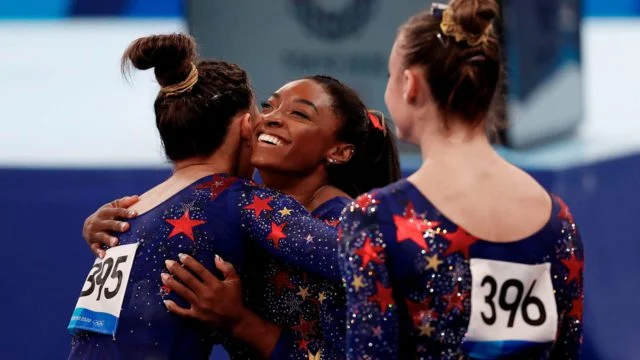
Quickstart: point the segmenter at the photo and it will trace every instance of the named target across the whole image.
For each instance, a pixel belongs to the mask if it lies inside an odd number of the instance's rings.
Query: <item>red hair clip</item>
[[[373,126],[375,128],[382,131],[386,134],[386,129],[384,125],[384,121],[385,121],[384,115],[380,112],[375,110],[367,110],[367,115]]]

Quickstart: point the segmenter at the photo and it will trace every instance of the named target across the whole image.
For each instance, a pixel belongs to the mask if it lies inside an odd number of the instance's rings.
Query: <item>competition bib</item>
[[[557,311],[550,271],[550,263],[533,265],[482,259],[470,259],[470,265],[472,280],[470,322],[463,346],[469,355],[476,358],[491,358],[515,353],[555,340],[557,328]]]
[[[67,330],[73,333],[78,330],[85,330],[105,334],[115,334],[124,297],[138,244],[123,245],[108,249],[104,258],[96,260],[87,277]]]

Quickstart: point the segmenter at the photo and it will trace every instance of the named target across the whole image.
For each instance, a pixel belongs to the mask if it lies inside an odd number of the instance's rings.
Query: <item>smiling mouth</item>
[[[259,142],[275,146],[281,146],[285,144],[285,142],[281,139],[275,136],[263,133],[258,136],[258,140]]]

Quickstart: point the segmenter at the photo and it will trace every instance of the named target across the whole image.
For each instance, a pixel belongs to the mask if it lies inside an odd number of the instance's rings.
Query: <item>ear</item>
[[[329,164],[344,164],[350,161],[354,153],[355,149],[354,145],[345,143],[340,143],[330,149],[326,157]]]
[[[252,121],[251,117],[252,117],[250,113],[246,113],[246,114],[242,116],[240,125],[241,127],[241,139],[244,141],[249,141],[251,140],[252,128],[252,123],[255,121]]]
[[[405,69],[403,73],[403,98],[406,103],[411,105],[415,104],[418,96],[419,90],[419,75],[415,69]]]

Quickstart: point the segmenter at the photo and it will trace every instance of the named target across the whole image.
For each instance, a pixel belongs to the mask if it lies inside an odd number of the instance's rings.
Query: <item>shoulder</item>
[[[237,179],[229,191],[237,198],[239,203],[250,203],[259,200],[268,201],[287,196],[277,191],[269,188],[265,186],[257,183],[252,180],[248,179],[234,178]]]
[[[404,198],[408,196],[407,191],[408,182],[403,180],[392,184],[382,188],[375,189],[358,197],[347,206],[344,209],[342,213],[342,221],[347,223],[355,221],[374,222],[382,222],[388,220],[391,216],[393,211],[398,205],[402,203]]]
[[[580,258],[583,258],[583,244],[578,226],[570,209],[566,202],[561,197],[551,193],[553,204],[550,222],[555,226],[553,226],[557,243],[555,247],[560,250],[560,254],[564,253],[574,255]]]
[[[381,228],[394,223],[394,216],[402,206],[408,196],[407,182],[403,180],[382,188],[375,189],[358,197],[343,209],[341,217],[341,226],[339,233],[343,238],[357,237],[362,231],[366,229],[379,231]]]

